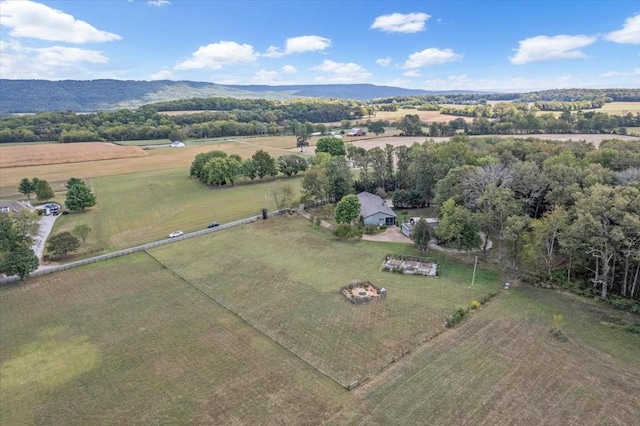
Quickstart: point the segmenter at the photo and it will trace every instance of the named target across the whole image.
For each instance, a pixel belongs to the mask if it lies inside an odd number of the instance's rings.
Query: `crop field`
[[[620,115],[622,116],[630,113],[634,115],[640,113],[640,102],[611,102],[603,105],[603,107],[595,111],[603,112],[612,115]]]
[[[150,254],[168,268],[313,365],[344,386],[364,379],[400,357],[414,346],[442,332],[445,317],[459,306],[464,306],[500,288],[498,274],[483,270],[478,272],[474,287],[470,288],[472,266],[443,264],[438,278],[399,275],[380,271],[382,259],[391,250],[412,254],[413,245],[363,242],[355,243],[336,243],[328,231],[316,229],[309,221],[295,216],[274,218],[227,232],[213,233],[204,238],[194,238],[151,250]],[[382,302],[354,306],[339,293],[339,288],[354,280],[366,280],[387,289],[388,297]]]
[[[82,143],[64,144],[60,143],[50,144],[27,144],[7,146],[0,145],[0,168],[6,168],[71,163],[84,162],[146,156],[147,152],[137,147],[124,147],[108,143],[92,142],[90,143]]]
[[[150,254],[138,253],[65,271],[0,288],[0,424],[260,424],[264,425],[311,424],[395,425],[400,424],[468,424],[491,425],[526,424],[565,425],[635,424],[640,414],[640,337],[611,326],[625,314],[562,293],[519,285],[501,293],[459,325],[423,343],[354,390],[349,392],[306,362],[315,352],[327,359],[358,354],[361,367],[378,353],[382,358],[394,348],[380,345],[380,338],[395,340],[392,334],[428,328],[448,310],[469,302],[468,268],[449,264],[435,280],[378,272],[379,263],[364,257],[402,250],[401,245],[374,243],[336,243],[326,232],[305,221],[295,224],[285,219],[266,221],[171,244]],[[370,305],[354,306],[345,299],[336,300],[338,281],[366,275],[388,287],[389,299]],[[548,334],[552,317],[556,314],[564,315],[567,341],[559,341]],[[303,346],[298,357],[265,334],[271,332],[284,344],[288,334]],[[484,289],[493,288],[491,273],[484,273]],[[240,317],[221,306],[215,299],[241,312]],[[350,344],[350,352],[337,347],[340,342]],[[373,319],[382,326],[367,330]],[[335,320],[318,308],[331,309]],[[253,286],[240,283],[247,278]]]
[[[92,231],[85,245],[79,250],[78,255],[84,253],[99,254],[105,251],[121,249],[166,238],[172,231],[181,230],[186,233],[203,229],[212,221],[223,223],[261,214],[261,209],[275,210],[276,206],[270,191],[278,185],[291,185],[294,190],[294,197],[299,198],[301,178],[297,177],[210,189],[190,177],[187,168],[173,169],[96,178],[91,181],[98,202],[97,206],[84,212],[61,216],[56,221],[53,232],[71,231],[76,223],[85,222],[91,226]]]
[[[457,118],[461,118],[469,123],[473,121],[473,117],[460,117],[446,114],[442,114],[438,111],[420,111],[416,109],[400,109],[397,111],[377,111],[375,117],[364,117],[365,121],[368,118],[373,121],[382,120],[394,120],[398,121],[407,115],[418,115],[423,122],[431,123],[436,122],[448,122]]]
[[[275,157],[291,153],[286,150],[242,141],[243,142],[228,142],[215,145],[191,146],[184,148],[160,148],[147,151],[143,151],[138,147],[114,147],[118,149],[142,151],[143,156],[103,160],[99,162],[89,161],[83,161],[79,158],[69,157],[67,163],[40,165],[24,165],[20,167],[0,168],[0,197],[4,198],[15,197],[17,193],[17,185],[24,176],[29,178],[36,177],[46,180],[53,184],[66,182],[70,177],[77,177],[83,179],[89,179],[96,177],[118,175],[148,171],[181,168],[188,168],[197,154],[214,150],[221,150],[230,154],[236,154],[243,158],[250,158],[258,149],[263,149]],[[73,147],[79,144],[55,144],[50,146],[57,148]]]

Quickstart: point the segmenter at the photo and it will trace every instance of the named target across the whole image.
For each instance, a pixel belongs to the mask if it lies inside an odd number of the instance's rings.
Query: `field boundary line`
[[[187,278],[171,268],[158,259],[152,254],[145,250],[146,253],[158,263],[166,268],[186,283],[227,311],[237,317],[247,325],[254,329],[261,334],[265,336],[312,368],[347,390],[353,389],[349,385],[345,385],[321,368],[315,365],[300,355],[294,350],[285,345],[267,331],[263,329],[252,321],[219,300],[214,296],[206,292]]]

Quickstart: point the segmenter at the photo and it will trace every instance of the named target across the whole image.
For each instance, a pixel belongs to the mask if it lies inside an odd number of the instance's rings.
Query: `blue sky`
[[[55,1],[1,0],[0,5],[0,77],[12,79],[85,80],[108,78],[134,80],[186,80],[233,84],[306,84],[367,83],[430,90],[485,90],[522,91],[561,88],[640,88],[640,3],[636,1],[377,1],[339,0],[325,1],[301,0],[278,1],[138,0],[77,0]]]

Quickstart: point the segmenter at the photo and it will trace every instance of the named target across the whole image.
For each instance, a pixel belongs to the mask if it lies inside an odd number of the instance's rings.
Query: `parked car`
[[[213,222],[211,223],[206,227],[209,228],[214,228],[219,226],[219,223],[217,222]]]
[[[169,238],[173,238],[182,236],[183,234],[183,232],[181,231],[175,231],[170,234],[169,233]]]

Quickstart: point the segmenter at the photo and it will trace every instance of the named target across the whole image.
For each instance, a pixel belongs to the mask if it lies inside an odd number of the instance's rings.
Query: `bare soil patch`
[[[0,147],[0,167],[5,168],[83,162],[147,156],[146,152],[139,147],[131,146],[120,146],[109,143],[93,142],[88,143],[48,144],[36,144],[32,145],[26,144]]]

